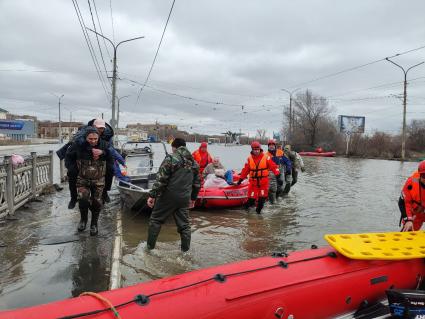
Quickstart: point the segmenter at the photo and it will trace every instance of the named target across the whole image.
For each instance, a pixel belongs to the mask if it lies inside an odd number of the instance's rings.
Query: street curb
[[[122,227],[121,210],[119,209],[116,216],[117,217],[116,222],[116,231],[113,248],[112,255],[111,269],[110,278],[109,290],[120,288],[121,282],[120,262],[122,255]]]

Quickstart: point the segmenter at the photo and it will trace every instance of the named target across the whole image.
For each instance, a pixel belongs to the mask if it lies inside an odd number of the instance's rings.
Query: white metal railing
[[[32,152],[30,157],[25,158],[24,163],[13,166],[10,156],[4,156],[4,162],[0,166],[0,218],[4,218],[8,215],[12,215],[15,211],[27,202],[41,193],[45,187],[53,184],[53,151],[49,151],[48,155],[37,156],[37,152]]]

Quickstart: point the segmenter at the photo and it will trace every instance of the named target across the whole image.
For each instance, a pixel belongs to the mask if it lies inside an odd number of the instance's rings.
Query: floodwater
[[[274,252],[308,248],[313,244],[324,245],[323,235],[327,233],[367,232],[399,230],[397,201],[402,184],[416,167],[418,163],[402,163],[394,161],[350,159],[342,158],[305,158],[306,172],[299,175],[299,181],[286,198],[274,205],[267,205],[260,216],[253,210],[247,213],[244,209],[198,210],[191,211],[192,233],[192,246],[189,254],[183,255],[179,249],[180,240],[172,217],[162,228],[156,249],[148,253],[144,250],[146,241],[148,217],[130,212],[123,212],[123,256],[121,264],[122,286],[159,278],[201,268],[270,254]],[[68,190],[64,184],[64,191],[41,197],[41,202],[30,202],[11,219],[0,223],[0,310],[33,305],[75,296],[84,291],[100,291],[108,289],[109,284],[112,246],[115,230],[115,214],[120,208],[119,197],[116,189],[111,192],[112,203],[107,204],[99,223],[99,237],[91,238],[88,233],[78,234],[75,229],[79,219],[78,209],[68,210]],[[209,150],[215,156],[220,156],[225,167],[240,170],[249,153],[249,147],[210,145]],[[0,148],[0,155],[15,153],[26,155],[32,150],[45,155],[50,149],[56,150],[60,145],[40,145]],[[158,144],[154,165],[158,166],[164,157]],[[55,182],[59,181],[59,165],[55,155]],[[193,151],[197,145],[191,143],[188,148]]]
[[[274,252],[291,251],[297,249],[306,249],[313,245],[326,245],[322,235],[329,233],[347,233],[393,231],[398,230],[399,215],[397,201],[402,186],[406,178],[415,170],[417,163],[380,160],[304,157],[306,171],[299,174],[299,181],[292,189],[289,195],[275,205],[268,204],[263,210],[261,215],[257,215],[254,210],[247,212],[243,209],[191,210],[192,235],[192,246],[189,254],[182,254],[179,250],[180,239],[172,217],[163,225],[156,248],[150,252],[145,251],[148,217],[128,212],[123,212],[123,235],[122,286],[126,286],[140,282],[159,278],[201,268],[270,254]],[[219,156],[226,168],[234,168],[239,172],[249,153],[249,146],[235,146],[229,147],[213,145],[208,148],[212,156]],[[188,146],[192,152],[196,146],[192,144]]]

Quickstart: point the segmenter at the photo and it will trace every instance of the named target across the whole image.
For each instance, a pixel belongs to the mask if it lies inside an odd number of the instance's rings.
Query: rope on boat
[[[91,292],[84,292],[79,295],[81,296],[86,296],[84,295],[91,296],[98,299],[108,306],[109,306],[109,308],[113,313],[116,318],[121,319],[122,319],[118,312],[112,303],[106,298],[97,293]]]
[[[293,261],[287,262],[281,260],[276,263],[271,265],[243,271],[226,274],[222,274],[218,273],[212,277],[189,284],[171,289],[155,292],[148,295],[144,295],[140,294],[134,298],[130,300],[120,304],[113,306],[111,303],[109,308],[106,308],[78,314],[70,315],[58,318],[59,319],[71,319],[84,317],[93,315],[108,311],[113,309],[120,308],[132,303],[136,303],[140,306],[145,306],[149,304],[151,297],[172,292],[184,289],[206,283],[212,281],[222,283],[226,282],[227,277],[237,276],[273,268],[279,267],[285,269],[291,264],[298,263],[304,261],[309,261],[328,257],[332,258],[336,258],[337,254],[332,251],[325,254]]]

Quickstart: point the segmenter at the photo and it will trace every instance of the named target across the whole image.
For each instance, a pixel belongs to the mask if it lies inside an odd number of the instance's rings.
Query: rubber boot
[[[92,211],[92,215],[90,229],[90,236],[96,236],[98,233],[98,223],[99,213],[101,212],[96,211]]]
[[[265,197],[260,197],[258,200],[257,206],[256,209],[256,213],[259,214],[260,214],[262,209],[263,209],[266,199]]]
[[[182,233],[181,236],[181,251],[184,252],[188,251],[190,248],[191,236],[190,232],[188,233]]]
[[[81,218],[77,228],[79,232],[81,232],[85,230],[88,218],[88,208],[86,207],[80,207],[80,212]]]
[[[147,243],[147,249],[151,250],[155,248],[157,239],[161,228],[161,225],[154,224],[150,223],[149,225]]]
[[[272,204],[274,204],[276,201],[276,193],[272,191],[269,191],[268,198],[269,198],[269,202]]]
[[[244,208],[247,210],[251,207],[255,205],[255,199],[253,198],[249,198],[247,202],[244,204]]]

